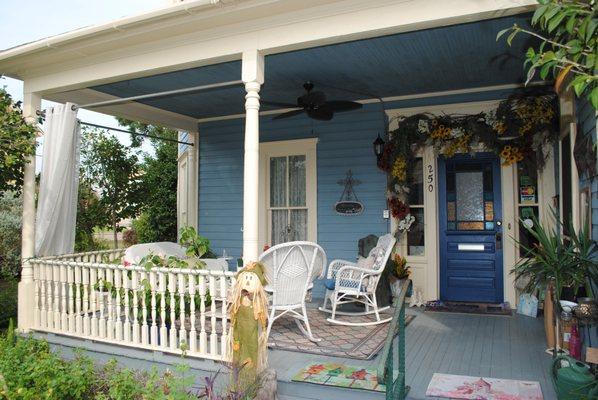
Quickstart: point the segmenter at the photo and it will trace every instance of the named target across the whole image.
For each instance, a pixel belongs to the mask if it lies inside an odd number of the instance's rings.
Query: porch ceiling
[[[525,79],[522,65],[523,55],[530,43],[521,37],[515,40],[512,47],[508,47],[504,40],[495,41],[497,32],[516,23],[525,27],[530,15],[513,16],[337,44],[266,56],[266,74],[261,96],[264,100],[292,103],[303,92],[302,82],[311,80],[332,99],[365,99],[375,97],[384,97],[520,83]],[[241,73],[241,61],[230,62],[97,86],[90,88],[116,97],[126,97],[217,82],[239,80]],[[244,113],[244,90],[240,86],[212,91],[142,101],[144,104],[198,119]],[[274,109],[264,105],[261,110]]]

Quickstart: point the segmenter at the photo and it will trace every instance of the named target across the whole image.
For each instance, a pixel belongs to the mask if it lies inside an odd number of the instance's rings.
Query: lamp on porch
[[[381,138],[379,134],[378,135],[376,139],[373,143],[374,152],[377,158],[377,162],[379,165],[384,149],[385,141]]]

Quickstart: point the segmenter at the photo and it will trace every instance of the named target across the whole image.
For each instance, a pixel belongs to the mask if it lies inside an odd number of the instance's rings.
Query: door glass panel
[[[287,241],[288,233],[287,231],[289,226],[288,221],[288,210],[272,210],[271,233],[271,239],[272,245],[283,243]]]
[[[494,221],[495,217],[494,202],[492,165],[488,163],[469,163],[452,163],[447,165],[446,180],[446,217],[448,230],[495,230]]]
[[[287,157],[272,157],[270,160],[270,207],[286,207],[286,171]]]
[[[483,196],[483,172],[456,172],[456,208],[457,220],[462,221],[484,221]]]
[[[290,225],[289,240],[292,241],[303,241],[307,240],[307,209],[301,209],[299,210],[291,210],[290,213],[291,221]]]
[[[302,207],[306,205],[306,159],[305,155],[297,155],[293,156],[289,156],[289,205],[292,207]]]
[[[415,220],[407,234],[408,251],[408,255],[415,256],[423,256],[425,253],[424,215],[424,208],[422,207],[415,208],[411,206],[410,211],[411,215],[414,216]]]
[[[423,162],[422,158],[416,158],[413,162],[412,166],[408,167],[408,178],[409,186],[410,190],[408,194],[408,204],[415,205],[424,205],[423,176]]]

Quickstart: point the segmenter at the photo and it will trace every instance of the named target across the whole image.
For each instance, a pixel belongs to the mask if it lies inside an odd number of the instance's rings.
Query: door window
[[[308,232],[308,209],[306,200],[307,196],[306,163],[306,154],[296,154],[294,155],[270,157],[269,162],[269,204],[268,208],[269,220],[269,228],[271,245],[292,241],[307,240]]]
[[[494,215],[493,180],[492,166],[487,163],[452,163],[447,166],[447,229],[463,231],[480,230],[494,230]]]
[[[416,219],[407,234],[407,238],[408,250],[407,254],[411,256],[425,256],[424,205],[424,191],[423,178],[424,174],[422,158],[416,158],[413,164],[413,168],[409,168],[408,177],[410,185],[410,191],[408,194],[408,200],[411,215]]]

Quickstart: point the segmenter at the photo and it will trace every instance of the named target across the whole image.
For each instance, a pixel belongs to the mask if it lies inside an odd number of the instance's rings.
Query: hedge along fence
[[[149,372],[143,372],[130,369],[120,368],[114,359],[99,367],[82,352],[77,352],[74,360],[63,360],[58,353],[52,352],[47,342],[39,340],[16,336],[12,322],[5,334],[0,334],[0,400],[23,400],[42,399],[51,400],[188,400],[194,399],[215,400],[243,400],[254,399],[261,386],[261,377],[254,383],[239,391],[234,383],[219,394],[215,388],[216,376],[208,377],[199,377],[191,374],[190,369],[184,362],[161,374],[155,368]],[[198,381],[202,382],[198,387],[193,385]]]

